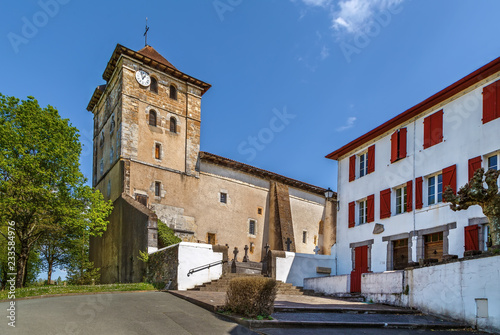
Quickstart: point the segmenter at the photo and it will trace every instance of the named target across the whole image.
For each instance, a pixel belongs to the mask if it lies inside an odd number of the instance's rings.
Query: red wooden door
[[[474,225],[470,226],[466,226],[465,229],[465,251],[472,250],[479,250],[479,226],[477,225]]]
[[[362,274],[368,272],[368,246],[355,247],[355,267],[351,274],[351,292],[361,292],[361,278]]]

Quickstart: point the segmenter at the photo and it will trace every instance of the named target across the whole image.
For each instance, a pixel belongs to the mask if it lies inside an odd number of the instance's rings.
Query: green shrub
[[[276,297],[277,288],[275,279],[259,277],[240,277],[231,280],[227,292],[225,309],[247,317],[254,318],[260,315],[263,316],[268,316],[272,314],[274,309],[274,301]]]
[[[160,220],[157,221],[158,225],[158,236],[159,248],[162,248],[167,247],[171,245],[176,244],[182,241],[179,237],[176,236],[173,230]]]

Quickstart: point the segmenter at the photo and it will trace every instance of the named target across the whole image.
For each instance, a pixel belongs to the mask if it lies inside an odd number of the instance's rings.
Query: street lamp
[[[326,199],[329,199],[333,197],[334,192],[329,188],[325,191],[324,195],[325,194]]]

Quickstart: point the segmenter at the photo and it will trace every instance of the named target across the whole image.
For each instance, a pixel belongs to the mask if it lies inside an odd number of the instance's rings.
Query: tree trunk
[[[51,283],[51,278],[53,265],[53,261],[49,261],[51,262],[48,262],[48,285],[52,284]]]
[[[17,265],[16,286],[16,288],[21,288],[25,285],[24,284],[26,273],[27,262],[28,260],[29,250],[28,246],[24,245],[22,245],[20,254],[18,258]]]
[[[492,217],[488,217],[490,225],[490,231],[492,246],[500,246],[500,217],[496,216],[490,216]]]

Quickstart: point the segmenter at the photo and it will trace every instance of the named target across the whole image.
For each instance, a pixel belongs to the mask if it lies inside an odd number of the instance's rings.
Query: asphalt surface
[[[282,329],[261,329],[257,330],[262,334],[271,335],[350,335],[446,335],[476,335],[480,334],[485,335],[489,335],[486,333],[459,330],[459,331],[450,330],[446,331],[426,330],[397,329],[377,328],[373,329],[357,328],[314,328],[310,329],[300,328],[286,328]]]
[[[198,334],[211,334],[218,335],[223,334],[240,335],[257,334],[240,325],[225,320],[204,309],[172,295],[160,292],[137,292],[133,293],[120,293],[56,297],[16,301],[16,317],[15,328],[8,326],[7,310],[9,302],[0,303],[0,334],[67,335],[95,335],[104,334],[109,335],[118,334],[122,335],[173,334],[177,335]]]

